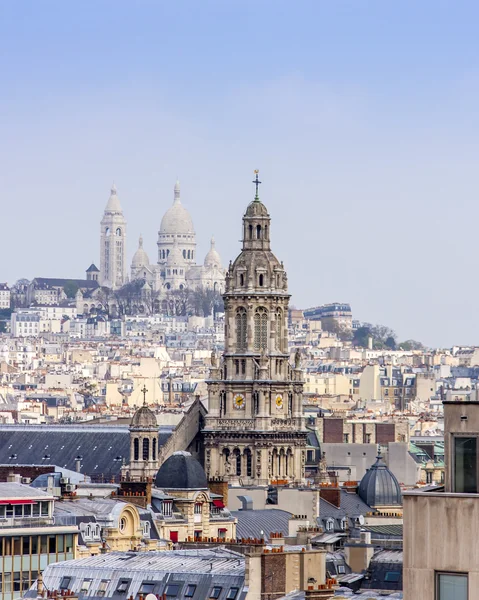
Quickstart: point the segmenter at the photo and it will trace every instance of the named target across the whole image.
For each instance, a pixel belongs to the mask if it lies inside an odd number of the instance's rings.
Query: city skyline
[[[263,183],[261,196],[273,219],[272,241],[288,272],[293,305],[304,307],[335,301],[350,302],[356,319],[392,326],[400,339],[415,338],[430,346],[479,343],[475,311],[465,310],[456,286],[470,283],[477,263],[475,246],[477,135],[476,95],[479,90],[473,26],[479,8],[464,1],[453,12],[444,5],[406,2],[397,8],[375,3],[371,12],[346,2],[332,6],[303,1],[292,14],[286,2],[224,6],[221,2],[160,4],[147,2],[133,10],[127,3],[50,4],[48,11],[32,2],[21,6],[0,6],[0,56],[5,89],[0,105],[5,118],[0,154],[3,166],[0,187],[4,209],[11,211],[11,221],[0,242],[4,262],[1,279],[12,283],[20,277],[80,277],[91,262],[99,262],[99,224],[113,179],[129,224],[128,261],[132,258],[140,232],[152,257],[161,218],[171,203],[175,178],[181,179],[182,197],[199,233],[198,256],[205,256],[212,234],[225,266],[239,251],[238,219],[253,196],[252,170],[259,167]]]

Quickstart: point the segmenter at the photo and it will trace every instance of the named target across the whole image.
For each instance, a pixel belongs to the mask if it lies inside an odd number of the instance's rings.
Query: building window
[[[194,510],[194,514],[202,515],[202,503],[195,503]]]
[[[326,531],[333,531],[334,527],[334,521],[330,520],[327,520],[326,523]]]
[[[196,585],[192,584],[188,584],[185,591],[184,596],[186,598],[191,598],[194,596],[196,589]]]
[[[180,586],[177,584],[168,584],[166,587],[165,591],[165,595],[168,597],[177,597],[179,590]]]
[[[97,596],[105,596],[106,591],[110,580],[102,580],[99,585],[97,592]]]
[[[122,593],[126,593],[129,587],[130,583],[130,579],[120,579],[117,587],[116,592]]]
[[[454,493],[477,493],[477,437],[454,437]]]
[[[347,433],[343,434],[343,443],[349,443],[349,435],[350,434]]]
[[[139,440],[140,439],[136,438],[134,440],[134,459],[135,461],[139,460]]]
[[[428,484],[432,484],[432,477],[433,473],[431,471],[427,471],[426,474],[426,483]]]
[[[468,596],[468,577],[466,574],[436,573],[436,600],[467,600]]]
[[[210,599],[217,600],[219,597],[221,593],[222,589],[222,587],[218,586],[214,586],[212,589],[212,590],[209,597]]]
[[[226,598],[226,600],[235,600],[237,596],[239,590],[240,589],[236,587],[232,587],[228,592]]]
[[[89,590],[91,585],[92,581],[91,579],[84,579],[80,590],[80,593],[88,593]]]
[[[149,440],[148,438],[144,438],[143,441],[143,459],[144,461],[148,461],[149,459]]]
[[[246,349],[247,329],[247,316],[245,308],[239,308],[236,313],[236,341],[237,349],[240,350]]]
[[[152,460],[156,460],[157,441],[156,439],[153,439],[152,446]]]
[[[241,474],[241,455],[239,449],[235,449],[234,453],[236,462],[236,475],[240,476]]]
[[[268,322],[268,314],[267,310],[263,307],[259,307],[256,311],[254,318],[254,350],[262,350],[267,348]]]
[[[170,501],[163,501],[162,506],[162,514],[165,516],[171,516],[172,512],[172,502]]]
[[[250,450],[246,448],[245,452],[246,458],[246,474],[248,477],[252,477],[252,454]]]
[[[278,309],[276,313],[276,344],[277,350],[281,351],[282,350],[283,342],[282,338],[283,336],[283,317],[281,309]]]
[[[399,582],[401,575],[401,573],[397,571],[393,571],[391,572],[386,572],[385,576],[384,581],[389,582]]]
[[[68,590],[70,586],[72,578],[70,577],[63,577],[60,583],[60,590]]]
[[[139,594],[143,594],[145,595],[151,593],[152,593],[156,583],[155,582],[147,581],[143,581],[141,585],[139,590]]]

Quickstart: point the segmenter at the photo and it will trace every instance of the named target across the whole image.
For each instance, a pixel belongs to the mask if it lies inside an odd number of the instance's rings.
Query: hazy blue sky
[[[271,213],[273,249],[288,269],[292,301],[298,308],[333,301],[350,301],[355,318],[391,326],[401,338],[416,338],[429,345],[479,344],[478,266],[479,176],[479,126],[478,3],[454,1],[228,0],[153,1],[91,0],[0,1],[0,281],[37,276],[81,277],[90,263],[99,260],[99,222],[114,179],[128,224],[128,262],[142,232],[151,261],[155,259],[157,234],[163,213],[171,205],[175,178],[180,177],[183,201],[193,217],[202,256],[213,233],[225,264],[239,252],[242,212],[253,195],[252,172],[259,167],[263,183],[260,195]]]

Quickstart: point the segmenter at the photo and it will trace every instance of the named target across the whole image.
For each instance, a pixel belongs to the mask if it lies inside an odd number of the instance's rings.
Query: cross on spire
[[[254,185],[255,183],[256,189],[255,196],[255,200],[259,200],[259,184],[263,183],[260,181],[259,180],[259,170],[257,169],[254,171],[255,175],[255,180],[253,180]]]
[[[144,399],[143,401],[143,405],[146,406],[146,394],[148,390],[147,389],[145,385],[144,385],[142,389],[140,390],[143,395]]]

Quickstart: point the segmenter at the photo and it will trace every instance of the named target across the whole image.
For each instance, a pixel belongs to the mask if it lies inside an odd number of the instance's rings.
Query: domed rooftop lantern
[[[395,476],[389,469],[383,460],[380,449],[379,448],[376,462],[366,472],[359,485],[358,494],[365,503],[374,508],[387,507],[402,507],[402,495],[400,486]]]

